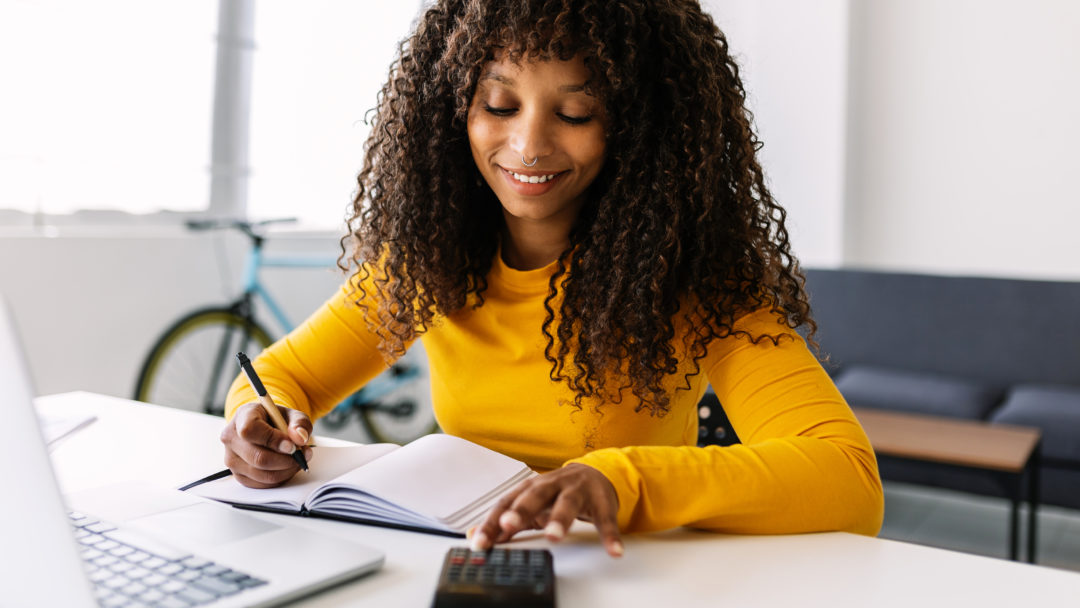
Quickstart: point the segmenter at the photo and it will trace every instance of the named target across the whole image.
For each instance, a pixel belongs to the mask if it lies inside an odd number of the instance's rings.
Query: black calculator
[[[473,551],[461,546],[449,550],[445,557],[433,603],[432,608],[493,607],[553,608],[555,604],[553,557],[548,549],[496,548],[485,551]]]

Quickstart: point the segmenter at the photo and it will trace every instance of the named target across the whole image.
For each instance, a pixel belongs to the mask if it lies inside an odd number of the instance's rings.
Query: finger
[[[516,488],[499,499],[482,523],[476,527],[470,537],[470,548],[475,551],[485,550],[491,547],[495,539],[499,537],[501,530],[499,523],[499,518],[513,503],[517,496],[526,490],[531,484],[531,480],[523,483]]]
[[[271,487],[280,485],[294,476],[298,469],[294,464],[291,468],[278,470],[257,468],[246,462],[232,450],[227,450],[225,458],[225,464],[238,479],[242,478],[254,482],[246,485],[253,487]],[[277,457],[283,456],[266,451]]]
[[[302,412],[289,408],[279,407],[288,424],[288,435],[292,439],[296,446],[301,447],[307,445],[313,429],[312,423],[309,417]]]
[[[220,438],[226,449],[226,464],[229,465],[231,457],[237,458],[242,464],[239,466],[248,466],[252,465],[271,470],[279,470],[290,467],[295,461],[276,452],[255,444],[243,438],[237,426],[239,420],[241,424],[252,416],[250,411],[252,405],[261,408],[258,404],[248,404],[237,410],[237,416],[224,425]]]
[[[237,413],[233,420],[238,434],[244,441],[256,444],[290,456],[296,449],[296,445],[287,434],[274,428],[270,423],[266,413],[259,404],[253,404],[257,407],[243,406]]]
[[[599,533],[602,542],[608,554],[612,557],[622,557],[624,549],[617,521],[617,498],[613,499],[611,493],[605,492],[606,488],[597,488],[593,494],[593,522]]]
[[[557,496],[553,506],[550,511],[550,516],[544,528],[544,533],[549,541],[556,542],[562,540],[573,521],[582,513],[586,495],[581,492],[564,491]]]
[[[220,438],[225,447],[224,454],[225,464],[245,486],[261,488],[278,486],[292,478],[299,469],[294,460],[280,453],[245,440],[237,427],[237,416],[223,426]],[[247,404],[237,411],[240,424],[250,424],[249,420],[253,417],[259,417],[251,411],[262,407],[257,404]]]
[[[294,459],[263,447],[242,441],[238,441],[228,447],[226,453],[226,464],[230,469],[239,468],[244,471],[248,468],[271,472],[286,472],[295,473],[299,466]]]
[[[238,482],[247,487],[259,489],[266,489],[275,487],[281,484],[283,482],[272,483],[274,482],[264,482],[239,472],[234,471],[233,475],[237,480]]]
[[[544,509],[534,517],[532,528],[535,529],[544,529],[550,521],[551,513],[551,509]]]
[[[563,489],[562,480],[557,477],[545,478],[541,477],[527,489],[516,497],[510,507],[500,515],[499,520],[500,533],[495,542],[504,542],[521,530],[528,529],[540,513],[550,508],[555,499]]]
[[[606,550],[611,557],[622,557],[624,553],[624,546],[616,523],[612,517],[611,519],[604,519],[597,527]]]

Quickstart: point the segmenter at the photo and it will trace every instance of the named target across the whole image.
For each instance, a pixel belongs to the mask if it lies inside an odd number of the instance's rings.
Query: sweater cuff
[[[641,495],[641,477],[624,452],[621,448],[605,448],[588,453],[581,457],[566,461],[563,466],[573,463],[583,464],[597,470],[611,482],[616,492],[619,504],[618,508],[617,521],[619,529],[623,531],[629,530]]]

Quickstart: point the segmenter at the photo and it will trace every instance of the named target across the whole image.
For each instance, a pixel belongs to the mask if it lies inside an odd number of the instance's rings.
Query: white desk
[[[890,607],[976,605],[982,606],[1063,605],[1080,598],[1080,574],[845,533],[774,536],[731,536],[685,530],[625,537],[626,553],[619,561],[605,556],[590,525],[576,524],[565,541],[554,546],[558,607],[665,607],[711,606]],[[221,468],[220,419],[88,393],[71,393],[40,398],[36,403],[42,411],[58,414],[75,411],[96,413],[98,421],[61,442],[52,453],[63,490],[69,492],[127,480],[156,481],[175,487]],[[429,605],[443,555],[448,547],[462,543],[456,539],[322,520],[290,518],[307,525],[380,548],[387,554],[384,568],[376,573],[304,600],[301,605],[315,607],[354,605],[388,607]],[[521,542],[525,546],[550,546],[542,537]],[[268,519],[289,516],[257,514]]]

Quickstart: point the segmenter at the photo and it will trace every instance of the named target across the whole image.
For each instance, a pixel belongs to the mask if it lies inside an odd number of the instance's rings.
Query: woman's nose
[[[549,132],[549,125],[539,116],[530,112],[523,112],[513,121],[509,138],[509,146],[514,153],[519,155],[528,162],[549,155],[553,150],[553,145]]]

